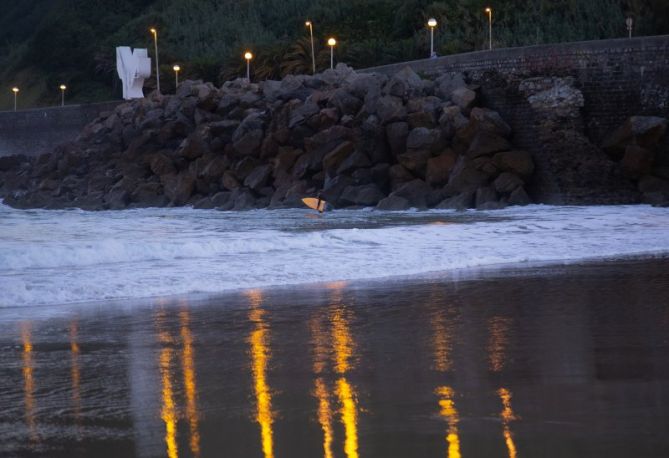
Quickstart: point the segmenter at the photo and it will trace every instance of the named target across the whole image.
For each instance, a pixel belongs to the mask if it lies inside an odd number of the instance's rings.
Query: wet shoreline
[[[26,313],[17,320],[17,310],[0,311],[0,381],[3,410],[0,414],[0,449],[2,456],[197,456],[266,457],[542,456],[666,456],[669,452],[669,364],[665,357],[669,344],[669,260],[659,259],[487,271],[467,276],[434,277],[393,282],[341,283],[245,291],[203,300],[171,299],[124,306],[68,307],[52,316]]]

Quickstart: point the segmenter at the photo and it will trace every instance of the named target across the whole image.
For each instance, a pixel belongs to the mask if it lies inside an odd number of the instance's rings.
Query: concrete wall
[[[617,127],[629,116],[639,114],[649,114],[669,117],[669,36],[634,38],[568,43],[482,51],[377,67],[365,70],[391,74],[408,65],[417,72],[426,75],[453,72],[464,72],[472,82],[480,85],[484,104],[497,110],[513,126],[518,146],[532,147],[537,136],[532,124],[534,116],[526,100],[517,91],[518,83],[524,79],[537,76],[573,76],[576,80],[576,86],[584,93],[585,103],[583,114],[588,136],[595,142],[599,142],[608,132]]]
[[[25,110],[14,112],[0,112],[0,156],[15,154],[23,154],[33,156],[50,151],[57,145],[74,139],[86,124],[94,120],[100,112],[111,110],[122,101],[104,103]]]

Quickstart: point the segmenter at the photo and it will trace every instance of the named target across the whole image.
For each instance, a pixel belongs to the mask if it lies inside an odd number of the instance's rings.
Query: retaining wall
[[[86,124],[94,120],[100,112],[111,110],[121,103],[120,101],[102,103],[26,110],[16,111],[0,112],[0,156],[16,154],[22,154],[33,156],[50,151],[57,145],[74,139]]]

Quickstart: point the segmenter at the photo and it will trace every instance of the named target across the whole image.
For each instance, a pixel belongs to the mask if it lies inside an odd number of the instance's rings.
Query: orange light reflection
[[[500,372],[504,367],[506,363],[506,352],[508,345],[508,336],[511,324],[511,318],[495,316],[488,321],[489,337],[488,348],[489,369],[494,372]]]
[[[158,331],[157,337],[161,347],[158,360],[161,379],[161,418],[165,424],[165,434],[164,438],[166,447],[166,453],[168,458],[178,458],[177,430],[178,422],[176,403],[174,399],[174,395],[172,369],[172,361],[174,352],[172,348],[173,340],[169,333],[164,330],[165,313],[161,309],[157,314],[155,319],[156,327]]]
[[[24,396],[25,418],[31,439],[36,442],[37,438],[35,411],[34,388],[34,382],[33,373],[34,369],[33,354],[33,346],[31,340],[32,329],[30,323],[22,323],[21,328],[21,335],[23,347],[22,356],[22,371],[24,382]]]
[[[504,388],[499,388],[498,394],[502,402],[503,408],[502,412],[500,414],[503,426],[503,432],[508,452],[509,458],[516,458],[517,454],[516,446],[513,439],[513,435],[510,428],[510,423],[517,419],[513,411],[511,403],[512,395],[508,389]]]
[[[189,425],[190,441],[189,443],[191,452],[195,457],[200,457],[200,451],[199,417],[197,403],[197,390],[196,375],[194,358],[193,340],[190,327],[190,316],[188,310],[182,310],[179,314],[181,328],[180,332],[182,340],[182,367],[186,399],[186,413]]]
[[[257,406],[256,419],[261,428],[261,434],[262,450],[265,458],[273,458],[274,454],[273,447],[273,419],[271,392],[266,377],[268,362],[271,356],[269,348],[269,330],[263,318],[266,311],[261,309],[262,293],[258,289],[246,292],[252,307],[248,318],[256,325],[250,336],[249,340],[251,347],[252,368]]]
[[[440,415],[448,422],[448,429],[446,439],[448,446],[448,458],[461,458],[460,447],[460,443],[458,426],[459,420],[459,414],[456,407],[454,399],[455,393],[451,387],[447,386],[444,386],[437,388],[436,393],[439,397]]]
[[[330,395],[323,379],[319,378],[315,382],[315,390],[314,394],[319,401],[318,414],[319,423],[323,432],[323,444],[324,458],[333,458],[332,447],[333,437],[332,416],[332,412],[330,404]]]
[[[72,396],[75,420],[77,427],[77,436],[80,432],[81,409],[80,388],[80,374],[79,361],[80,349],[77,341],[78,339],[78,325],[77,321],[72,321],[70,324],[69,338],[70,336],[71,364]]]

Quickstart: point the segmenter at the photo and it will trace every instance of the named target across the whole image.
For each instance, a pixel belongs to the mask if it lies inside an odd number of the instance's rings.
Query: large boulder
[[[482,171],[476,169],[472,164],[460,157],[457,162],[450,175],[447,186],[450,192],[459,193],[475,190],[482,185],[486,184],[489,179],[489,175]]]
[[[387,95],[379,98],[376,105],[376,113],[380,121],[383,125],[393,122],[402,121],[406,120],[407,112],[401,98],[396,97],[391,95]]]
[[[321,193],[321,197],[328,202],[332,203],[333,205],[338,206],[340,201],[340,198],[344,190],[348,187],[354,185],[354,179],[345,175],[340,175],[330,179],[326,179]]]
[[[508,172],[503,172],[494,180],[493,185],[494,189],[499,193],[503,194],[507,194],[512,192],[519,187],[523,186],[523,182],[518,176]]]
[[[410,131],[407,138],[406,148],[409,150],[424,150],[431,151],[439,145],[441,134],[438,129],[430,129],[423,127],[419,127]]]
[[[474,105],[476,101],[476,92],[466,87],[461,87],[454,90],[451,94],[451,99],[454,104],[460,108],[463,112],[467,113],[471,110]]]
[[[163,185],[165,196],[170,200],[172,205],[177,206],[185,205],[189,200],[195,188],[195,178],[189,173],[184,172],[177,175],[167,175],[160,178]]]
[[[647,175],[651,173],[655,155],[654,152],[638,145],[634,144],[630,144],[625,148],[625,152],[621,161],[622,169],[629,178],[637,179],[644,175]]]
[[[158,176],[174,174],[176,173],[176,169],[173,161],[166,154],[162,153],[158,153],[151,158],[150,166],[151,170],[154,174]]]
[[[493,163],[499,170],[514,173],[525,179],[529,179],[533,175],[535,167],[534,162],[530,153],[526,151],[516,150],[499,152],[493,156]]]
[[[507,139],[494,133],[485,131],[480,131],[474,136],[467,152],[467,155],[472,158],[475,158],[480,156],[489,155],[499,152],[511,149],[511,145]]]
[[[475,199],[475,191],[466,191],[462,193],[448,198],[447,198],[437,205],[435,208],[440,209],[444,209],[465,210],[473,207]]]
[[[383,193],[378,187],[377,185],[372,183],[358,186],[350,186],[344,189],[339,201],[345,204],[350,205],[371,206],[375,206],[379,201],[385,197]]]
[[[176,154],[188,160],[193,160],[210,152],[209,141],[206,129],[198,129],[187,137],[180,145]]]
[[[391,78],[386,84],[383,89],[384,94],[403,98],[406,97],[419,95],[423,92],[425,85],[421,77],[410,67],[406,66],[394,75]]]
[[[498,201],[496,192],[493,188],[488,186],[484,186],[477,189],[475,197],[475,202],[476,208],[481,210],[492,209],[496,209],[496,205]]]
[[[508,137],[511,133],[511,128],[496,111],[486,108],[476,107],[471,110],[470,116],[470,120],[475,126],[477,130],[482,130],[496,134],[503,137]]]
[[[409,202],[406,198],[395,195],[391,195],[379,201],[376,208],[379,210],[390,211],[402,211],[411,208],[411,206]]]
[[[363,168],[370,167],[372,164],[369,158],[365,154],[360,151],[356,150],[345,159],[340,165],[337,170],[336,174],[344,174],[349,173],[357,169]]]
[[[428,161],[431,155],[429,150],[422,149],[420,150],[409,150],[406,152],[397,156],[398,163],[411,172],[416,175],[423,177],[425,176]]]
[[[340,166],[351,154],[354,151],[355,147],[354,143],[350,141],[345,141],[324,156],[323,161],[323,170],[330,174],[334,174]]]
[[[268,164],[264,164],[255,168],[244,180],[244,186],[245,186],[253,190],[259,190],[264,187],[267,183],[271,175],[272,171],[272,167]]]
[[[450,100],[453,92],[458,89],[467,87],[463,73],[446,73],[437,78],[435,81],[437,95],[446,100]]]
[[[628,145],[634,144],[643,148],[651,150],[657,147],[660,140],[665,134],[667,129],[667,119],[653,116],[632,116],[621,126],[612,133],[604,142],[602,146],[612,157],[619,159],[623,156]]]
[[[416,179],[402,185],[390,195],[397,197],[401,197],[407,200],[411,206],[419,209],[428,207],[428,201],[431,194],[432,190],[423,180]]]
[[[409,133],[409,126],[407,122],[395,122],[387,125],[386,130],[387,141],[392,155],[396,156],[405,152],[406,150],[406,144]]]
[[[515,189],[510,195],[508,201],[509,205],[521,205],[519,206],[529,205],[531,202],[531,200],[524,188],[522,186]]]
[[[442,186],[448,182],[449,176],[455,165],[458,156],[451,150],[447,150],[440,155],[428,159],[426,170],[426,182],[432,186]]]

